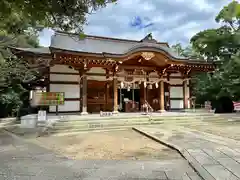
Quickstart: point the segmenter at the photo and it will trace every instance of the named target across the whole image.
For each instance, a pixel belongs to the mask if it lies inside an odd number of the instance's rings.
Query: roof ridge
[[[91,35],[85,34],[87,38],[98,39],[104,39],[116,41],[129,42],[137,43],[141,43],[141,40],[134,40],[121,38],[117,38],[102,36]],[[75,33],[60,31],[55,31],[55,33],[63,34],[68,35],[66,34],[72,35],[70,34],[74,35],[78,35],[79,34]],[[168,46],[169,46],[167,42],[156,42],[156,44],[164,44]]]

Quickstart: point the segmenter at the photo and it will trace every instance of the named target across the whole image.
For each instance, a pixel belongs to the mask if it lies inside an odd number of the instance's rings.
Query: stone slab
[[[157,133],[162,132],[160,128],[158,132],[155,130],[158,128],[154,128],[154,131],[151,131],[151,129],[139,128],[138,130],[142,131],[143,133],[158,139],[158,141],[162,141],[166,144],[170,143],[169,144],[175,148],[180,148],[180,152],[188,161],[201,176],[202,177],[207,180],[223,180],[221,179],[231,180],[240,179],[240,153],[238,148],[224,146],[221,144],[217,144],[216,142],[208,141],[205,136],[200,136],[199,134],[195,136],[189,136],[189,133],[186,133],[186,135],[182,135],[183,131],[180,132],[181,136],[177,137],[177,132],[175,131],[174,135],[177,138],[173,137],[167,139],[163,139],[162,136],[157,137]],[[189,147],[186,149],[184,148]]]
[[[234,150],[234,149],[224,146],[222,147],[218,147],[217,149],[221,152],[225,154],[230,157],[235,157],[236,159],[236,157],[240,158],[240,152]]]
[[[228,171],[226,168],[221,165],[205,165],[204,168],[217,180],[239,180],[239,178],[235,176],[232,172]]]
[[[239,178],[240,178],[240,164],[238,162],[231,158],[222,158],[218,159],[219,163],[229,170],[230,171]]]
[[[222,152],[216,149],[209,149],[211,148],[207,149],[203,148],[202,151],[203,151],[207,154],[213,158],[217,160],[220,158],[227,158],[228,156]]]

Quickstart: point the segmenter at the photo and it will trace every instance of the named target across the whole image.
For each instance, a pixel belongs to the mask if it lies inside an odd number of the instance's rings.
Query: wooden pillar
[[[144,87],[142,82],[139,86],[140,86],[140,106],[142,106],[144,102]]]
[[[165,100],[164,95],[165,97],[164,92],[164,81],[160,81],[159,91],[160,93],[159,94],[159,98],[160,112],[164,112],[165,110]]]
[[[105,111],[109,110],[108,109],[108,105],[109,93],[109,85],[107,81],[105,88]]]
[[[80,97],[79,104],[79,110],[81,113],[82,109],[82,73],[79,69],[79,99]]]
[[[149,89],[148,82],[147,85],[144,90],[146,91],[144,91],[145,93],[145,99],[149,104],[148,90],[149,92],[148,87]],[[147,76],[146,81],[149,82],[149,76],[150,72],[145,73],[147,74]]]
[[[189,105],[188,100],[189,97],[187,89],[188,88],[187,85],[187,80],[184,80],[183,83],[183,89],[184,103],[184,109],[188,109],[189,108],[188,103]]]
[[[52,67],[47,67],[47,74],[48,72],[46,79],[46,84],[47,82],[46,88],[46,92],[50,92],[50,74],[51,70],[50,72],[51,68]],[[48,114],[50,111],[50,106],[48,106],[47,111]]]
[[[113,107],[114,105],[113,109],[113,113],[118,113],[118,90],[117,81],[117,77],[114,77],[113,80],[113,90],[114,98],[114,102]]]
[[[193,99],[192,91],[192,87],[191,80],[189,80],[189,107],[190,109],[194,108],[193,105],[195,101],[194,97]]]
[[[87,109],[87,76],[84,74],[82,78],[82,110],[81,114],[83,115],[88,114]]]

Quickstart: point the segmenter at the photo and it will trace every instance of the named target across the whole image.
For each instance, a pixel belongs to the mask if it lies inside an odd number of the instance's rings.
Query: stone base
[[[38,119],[37,114],[29,114],[31,115],[22,116],[21,119],[21,128],[35,128],[37,127],[37,123]]]
[[[158,112],[162,113],[166,112],[166,110],[158,110]]]
[[[82,112],[79,114],[84,115],[88,115],[88,112]]]
[[[113,114],[118,114],[120,112],[118,111],[113,111]]]

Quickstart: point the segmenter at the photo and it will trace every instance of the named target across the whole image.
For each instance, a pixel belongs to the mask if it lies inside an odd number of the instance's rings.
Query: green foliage
[[[192,45],[195,50],[205,57],[210,61],[218,61],[218,65],[216,71],[212,75],[206,74],[197,75],[194,80],[195,86],[194,92],[197,97],[197,100],[202,102],[206,100],[214,100],[222,96],[227,96],[236,101],[240,101],[240,2],[234,1],[223,8],[217,16],[216,19],[217,22],[222,22],[223,24],[220,28],[207,30],[197,33],[191,40]]]
[[[204,59],[199,52],[196,51],[192,46],[188,46],[184,48],[180,43],[177,44],[172,46],[171,48],[179,55],[190,59],[191,61],[191,59],[196,60],[196,59],[200,60]]]
[[[0,93],[0,117],[15,116],[16,116],[17,113],[19,109],[22,105],[22,101],[20,97],[20,93],[18,92],[16,92],[16,90],[12,88],[7,88],[6,90]]]
[[[4,62],[1,63],[0,70],[0,78],[1,76],[0,83],[0,116],[15,116],[19,109],[23,104],[22,102],[25,97],[21,95],[28,91],[22,86],[23,82],[28,80],[29,79],[35,79],[37,74],[37,72],[35,71],[31,71],[29,68],[27,63],[23,60],[10,56],[6,58],[4,58]]]
[[[107,3],[111,3],[117,0],[84,0],[86,1],[78,0],[43,0],[39,1],[35,0],[1,0],[0,3],[1,10],[0,13],[0,29],[7,29],[7,32],[12,33],[17,33],[21,34],[26,29],[29,27],[35,27],[42,28],[46,27],[58,29],[65,31],[69,31],[82,32],[82,26],[86,21],[85,15],[95,11],[99,8],[106,6]]]
[[[86,1],[78,0],[43,0],[39,1],[35,0],[1,0],[0,5],[1,9],[0,14],[0,116],[14,116],[21,106],[27,105],[26,94],[28,94],[25,88],[22,86],[23,82],[27,82],[34,79],[40,75],[30,67],[25,59],[20,59],[14,56],[8,49],[9,46],[21,47],[26,48],[39,46],[37,36],[38,31],[44,28],[51,28],[56,30],[73,31],[81,35],[78,37],[83,37],[82,28],[86,21],[86,15],[91,13],[99,8],[106,6],[107,3],[116,2],[116,0],[84,0]],[[23,104],[24,98],[26,101]]]
[[[239,29],[240,13],[240,5],[238,1],[235,0],[233,1],[222,9],[216,17],[216,22],[224,22],[228,24],[235,30]]]
[[[0,117],[11,116],[15,116],[22,105],[23,105],[22,101],[24,97],[22,95],[27,92],[25,88],[23,88],[22,83],[25,80],[36,77],[36,71],[31,71],[26,61],[18,58],[12,54],[8,47],[11,46],[27,48],[32,47],[37,47],[39,46],[37,38],[37,32],[31,28],[28,28],[28,24],[24,21],[17,23],[10,17],[0,21]],[[18,27],[21,27],[21,31],[19,31]],[[17,15],[15,19],[18,19]]]

